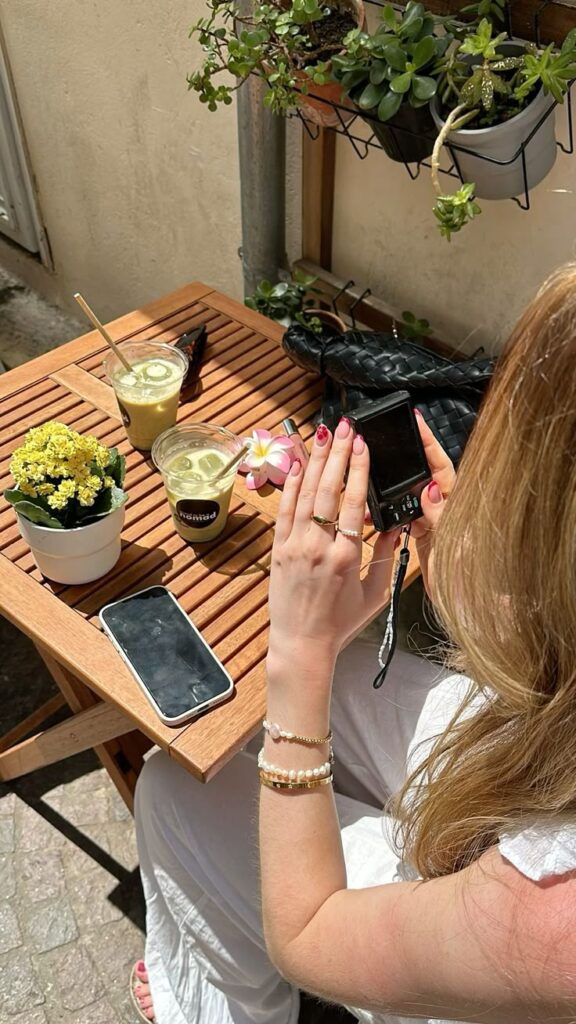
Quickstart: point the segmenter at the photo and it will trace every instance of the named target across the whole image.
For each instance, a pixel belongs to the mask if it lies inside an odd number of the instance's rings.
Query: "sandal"
[[[137,963],[135,963],[131,971],[130,978],[130,995],[133,1006],[138,1016],[138,1018],[146,1024],[155,1024],[155,1017],[150,1018],[146,1015],[137,998],[135,990],[136,985],[142,983],[137,974]]]

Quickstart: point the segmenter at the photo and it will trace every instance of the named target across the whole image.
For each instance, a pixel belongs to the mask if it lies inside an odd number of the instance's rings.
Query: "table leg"
[[[134,792],[137,779],[143,764],[143,755],[153,745],[151,740],[138,730],[133,730],[116,739],[94,747],[95,752],[129,809],[133,811]],[[36,645],[38,652],[71,710],[75,713],[88,709],[99,702],[99,698],[82,682],[65,668],[41,645]]]

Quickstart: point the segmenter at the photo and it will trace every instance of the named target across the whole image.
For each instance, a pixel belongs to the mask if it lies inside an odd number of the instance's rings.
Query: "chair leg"
[[[17,778],[34,770],[57,762],[129,732],[133,723],[127,716],[114,707],[104,702],[99,702],[92,707],[71,717],[63,722],[14,745],[0,754],[0,780],[7,781]]]
[[[66,702],[62,694],[56,694],[30,715],[5,734],[0,739],[0,752],[8,749],[31,732],[64,706],[66,706]]]

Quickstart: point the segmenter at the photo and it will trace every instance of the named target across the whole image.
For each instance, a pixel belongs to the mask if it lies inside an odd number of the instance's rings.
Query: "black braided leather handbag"
[[[488,357],[474,358],[453,362],[421,346],[386,333],[351,330],[339,335],[318,334],[296,323],[288,329],[283,338],[283,348],[294,362],[308,371],[320,373],[326,379],[321,413],[322,419],[332,430],[341,415],[372,398],[397,390],[407,390],[453,462],[457,466],[475,421],[484,393],[494,371],[495,359]]]

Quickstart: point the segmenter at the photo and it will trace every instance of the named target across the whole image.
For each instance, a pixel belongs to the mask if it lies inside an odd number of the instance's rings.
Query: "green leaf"
[[[435,41],[432,37],[428,36],[419,41],[414,48],[412,61],[416,69],[419,69],[435,57],[436,49]]]
[[[407,60],[405,53],[400,47],[394,44],[389,44],[383,48],[383,55],[390,67],[397,71],[403,72],[406,68]]]
[[[34,500],[26,499],[26,500],[17,502],[14,506],[15,510],[19,515],[37,525],[54,529],[65,529],[59,520],[52,516],[44,509],[38,505],[34,504]]]
[[[125,476],[125,457],[120,454],[117,448],[110,449],[110,457],[106,469],[106,473],[111,476],[117,486],[122,487]]]
[[[369,83],[362,92],[357,102],[361,110],[371,110],[379,104],[383,96],[387,91],[387,87],[384,85],[377,86]]]
[[[390,81],[390,88],[394,93],[403,94],[407,93],[411,87],[413,76],[412,72],[407,72],[397,76]]]
[[[402,95],[393,93],[389,91],[383,98],[380,103],[377,111],[379,120],[383,122],[387,121],[397,113],[402,103]]]
[[[94,520],[107,515],[119,508],[127,501],[128,495],[121,488],[113,487],[100,493],[94,504],[83,508],[82,523],[85,525]]]
[[[388,67],[385,61],[376,61],[372,66],[370,70],[370,82],[375,85],[380,85],[385,80]]]
[[[14,489],[8,489],[4,491],[4,497],[6,501],[13,505],[19,502],[26,501],[31,501],[30,497],[15,487]]]
[[[357,70],[349,71],[342,78],[342,85],[345,91],[348,93],[366,79],[366,73],[362,68]]]
[[[397,19],[393,6],[387,5],[382,11],[382,21],[387,28],[393,31],[396,29],[397,23]]]
[[[412,84],[412,90],[414,95],[418,100],[427,101],[431,99],[435,95],[437,87],[437,82],[434,78],[415,75],[414,74]]]

